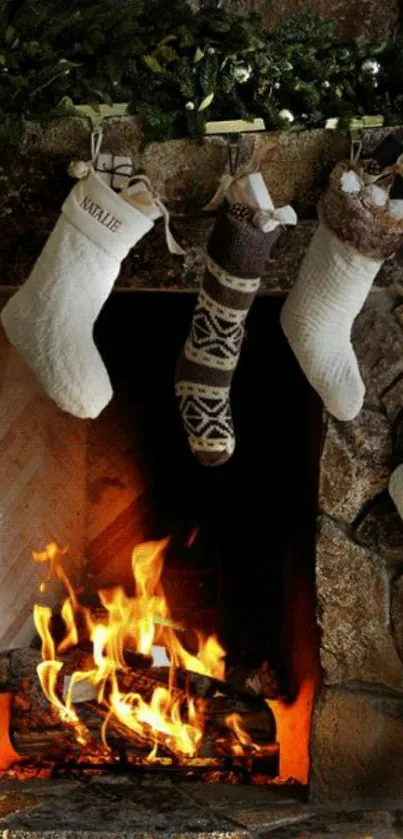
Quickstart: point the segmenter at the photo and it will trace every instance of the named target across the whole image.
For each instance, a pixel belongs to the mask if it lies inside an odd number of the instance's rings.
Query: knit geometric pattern
[[[241,311],[233,310],[221,306],[202,291],[199,296],[194,313],[190,335],[185,345],[185,355],[188,360],[211,367],[231,371],[236,367],[243,338],[245,313]]]
[[[191,449],[201,462],[207,465],[219,465],[230,458],[235,448],[235,439],[230,406],[230,387],[233,373],[237,365],[244,336],[244,323],[252,301],[259,287],[260,278],[244,279],[233,276],[220,267],[208,255],[204,282],[194,312],[189,336],[185,344],[182,356],[178,365],[175,389],[184,426]]]
[[[363,306],[376,276],[383,262],[362,255],[351,246],[338,239],[324,224],[320,223],[301,266],[299,276],[283,307],[281,314],[281,325],[292,349],[306,377],[322,399],[327,410],[338,420],[347,421],[354,419],[362,408],[365,392],[356,357],[351,341],[351,334],[353,323]]]
[[[232,454],[235,442],[234,440],[231,414],[229,402],[229,388],[216,388],[192,382],[183,381],[176,384],[176,391],[183,422],[192,450],[203,459],[203,454],[207,456],[217,454]]]

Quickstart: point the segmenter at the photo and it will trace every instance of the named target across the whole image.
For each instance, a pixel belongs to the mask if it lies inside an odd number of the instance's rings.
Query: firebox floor
[[[289,787],[254,787],[177,782],[169,778],[145,778],[97,776],[78,780],[45,781],[41,780],[2,780],[0,788],[0,839],[95,839],[160,839],[165,836],[171,839],[209,839],[261,839],[267,835],[282,839],[342,839],[388,839],[403,838],[403,801],[400,809],[395,804],[375,809],[351,807],[342,811],[310,805],[301,800],[301,794]]]

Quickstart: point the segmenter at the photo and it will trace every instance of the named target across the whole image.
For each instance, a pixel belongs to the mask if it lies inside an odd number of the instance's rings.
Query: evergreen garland
[[[0,0],[0,121],[3,133],[20,132],[27,120],[46,120],[75,113],[75,105],[127,102],[129,112],[138,116],[147,141],[183,136],[202,137],[206,120],[263,117],[267,129],[323,126],[327,118],[338,118],[341,125],[365,114],[382,114],[386,124],[403,122],[403,41],[400,35],[392,42],[365,45],[338,36],[332,23],[307,10],[294,15],[272,30],[265,29],[260,15],[236,16],[220,9],[192,11],[184,0],[41,0]]]

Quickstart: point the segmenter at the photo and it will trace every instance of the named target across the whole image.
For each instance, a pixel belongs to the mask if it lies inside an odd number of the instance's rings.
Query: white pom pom
[[[403,200],[399,199],[390,199],[388,205],[389,215],[393,218],[397,220],[403,220]]]
[[[76,161],[71,161],[68,167],[68,173],[70,176],[79,180],[86,178],[90,173],[92,167],[90,162],[79,160],[74,160]]]
[[[341,187],[343,192],[350,194],[356,194],[360,192],[363,186],[363,182],[356,172],[352,170],[349,170],[342,175],[341,180]]]
[[[379,186],[375,184],[369,184],[363,191],[362,196],[365,201],[373,206],[380,207],[385,207],[388,201],[388,193],[384,189]]]

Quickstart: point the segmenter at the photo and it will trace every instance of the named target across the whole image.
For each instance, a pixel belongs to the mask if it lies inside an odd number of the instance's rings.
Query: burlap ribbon
[[[157,207],[161,214],[164,221],[166,243],[170,253],[176,255],[185,255],[185,251],[177,242],[173,236],[170,227],[170,216],[167,208],[160,198],[158,194],[153,191],[151,182],[147,176],[143,175],[131,177],[129,186],[121,192],[121,197],[145,215],[151,216]],[[131,194],[128,189],[136,183],[140,183],[144,185],[145,189]]]
[[[239,183],[241,181],[256,170],[251,167],[246,167],[237,173],[238,174],[233,175],[229,173],[223,175],[220,180],[219,185],[213,197],[203,208],[204,211],[214,211],[218,209],[226,197],[231,187],[234,201],[240,200],[240,203],[244,203],[245,198],[244,193]]]

